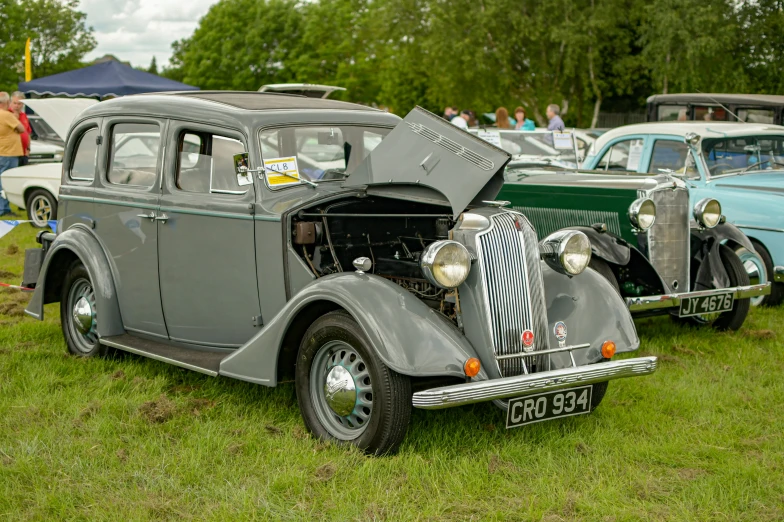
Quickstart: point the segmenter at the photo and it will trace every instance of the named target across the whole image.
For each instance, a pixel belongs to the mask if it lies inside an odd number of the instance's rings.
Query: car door
[[[617,139],[605,146],[602,150],[598,152],[598,161],[593,160],[589,162],[595,166],[591,167],[596,170],[615,171],[638,171],[643,161],[645,154],[645,136],[636,135],[634,136],[626,136]]]
[[[94,229],[104,246],[115,268],[114,274],[124,328],[132,333],[168,338],[161,305],[158,272],[158,228],[157,221],[160,192],[161,168],[164,155],[163,139],[167,121],[162,119],[115,116],[104,120],[98,155],[97,183],[93,203],[95,215]]]
[[[170,340],[199,345],[227,348],[239,347],[251,338],[260,323],[260,308],[256,270],[253,214],[252,210],[255,199],[254,185],[238,179],[234,169],[233,155],[247,150],[247,141],[241,132],[185,122],[170,121],[168,149],[158,225],[161,300]]]

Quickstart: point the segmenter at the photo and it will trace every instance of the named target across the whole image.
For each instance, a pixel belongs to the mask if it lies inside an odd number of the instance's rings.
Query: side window
[[[688,118],[688,106],[684,105],[660,105],[658,108],[657,121],[686,121]]]
[[[91,128],[81,135],[75,149],[69,173],[70,179],[78,181],[92,181],[95,175],[95,171],[97,154],[97,147],[96,140],[98,133],[98,128]]]
[[[244,194],[247,190],[244,180],[239,179],[235,171],[233,156],[246,150],[242,142],[235,139],[209,133],[195,132],[183,132],[178,139],[179,155],[178,166],[175,181],[177,188],[186,192],[203,193]]]
[[[610,170],[637,171],[639,166],[643,148],[643,139],[629,139],[616,142],[606,151],[597,164],[596,169],[601,170]]]
[[[654,145],[648,172],[657,174],[664,172],[671,172],[673,173],[682,172],[686,164],[689,148],[687,144],[679,141],[665,140],[657,140]]]
[[[111,143],[111,157],[107,177],[109,182],[115,184],[149,187],[154,185],[157,173],[158,152],[161,144],[160,127],[156,124],[122,123],[112,126]]]

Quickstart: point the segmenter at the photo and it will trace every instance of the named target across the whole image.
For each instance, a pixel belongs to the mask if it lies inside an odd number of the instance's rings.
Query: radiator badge
[[[534,334],[532,330],[527,329],[522,332],[521,339],[524,352],[529,352],[533,351],[534,339]]]
[[[566,343],[567,335],[567,327],[563,321],[558,321],[554,326],[554,334],[559,343],[559,347],[564,347]]]

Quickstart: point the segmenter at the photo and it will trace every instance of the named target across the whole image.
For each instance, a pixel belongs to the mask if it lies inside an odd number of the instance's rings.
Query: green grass
[[[754,310],[740,333],[722,333],[678,327],[666,319],[644,320],[637,324],[644,342],[639,353],[659,355],[661,368],[654,376],[612,382],[602,405],[594,414],[505,431],[503,413],[491,404],[431,412],[414,410],[409,433],[397,456],[369,459],[353,449],[321,443],[306,435],[291,383],[272,389],[222,378],[212,378],[134,356],[111,359],[80,359],[67,355],[59,327],[58,305],[47,305],[45,323],[19,315],[29,294],[0,289],[0,519],[21,520],[257,519],[262,520],[679,520],[784,521],[784,349],[784,308]],[[20,282],[25,248],[34,247],[35,230],[24,225],[0,240],[0,282]]]

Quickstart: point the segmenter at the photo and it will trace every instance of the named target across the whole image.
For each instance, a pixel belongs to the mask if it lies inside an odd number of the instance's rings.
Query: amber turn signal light
[[[467,360],[464,365],[464,372],[466,376],[471,377],[475,377],[479,372],[481,367],[479,359],[471,357]]]
[[[613,357],[616,351],[616,346],[614,342],[608,340],[603,343],[601,349],[602,356],[606,359],[609,359]]]

